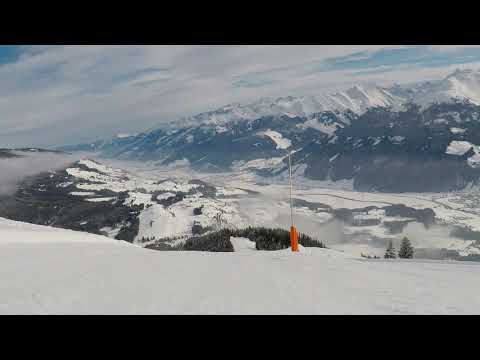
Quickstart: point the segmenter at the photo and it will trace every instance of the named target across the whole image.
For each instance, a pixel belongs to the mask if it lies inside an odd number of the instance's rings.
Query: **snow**
[[[223,133],[228,131],[228,129],[226,127],[222,126],[217,126],[215,129],[216,133],[218,134]]]
[[[391,136],[393,137],[389,137],[390,141],[392,141],[392,143],[397,144],[398,144],[402,143],[405,139],[405,137],[401,136]]]
[[[454,134],[461,134],[466,132],[466,129],[454,127],[450,128],[450,131]]]
[[[451,102],[456,99],[461,100],[467,100],[476,105],[480,104],[480,71],[465,69],[463,70],[457,70],[442,79],[433,81],[419,83],[404,87],[398,87],[392,92],[398,95],[404,95],[403,89],[408,88],[411,92],[406,96],[407,100],[413,100],[414,102],[423,106],[427,106],[435,102],[439,103],[446,102]]]
[[[105,202],[115,200],[115,198],[113,197],[100,197],[98,198],[94,198],[86,199],[86,201],[93,202]]]
[[[92,196],[96,194],[93,192],[70,192],[69,195],[78,196]]]
[[[247,238],[236,237],[232,237],[231,236],[230,241],[231,242],[235,252],[246,252],[257,251],[255,242],[251,241]]]
[[[461,156],[463,155],[473,147],[474,154],[467,159],[469,166],[476,168],[480,166],[480,146],[472,144],[466,141],[451,141],[445,153],[449,154]]]
[[[13,225],[0,221],[0,314],[476,314],[480,314],[479,264],[441,261],[397,260],[372,260],[353,258],[341,252],[327,249],[308,248],[293,254],[289,249],[278,251],[253,251],[245,239],[232,239],[238,252],[229,253],[169,252],[152,251],[100,236],[17,223]]]
[[[389,205],[385,203],[380,201],[374,201],[373,199],[361,198],[361,196],[353,196],[349,198],[345,197],[342,197],[342,195],[337,195],[336,192],[325,191],[326,192],[321,194],[319,193],[296,193],[295,197],[308,201],[318,202],[324,204],[331,206],[335,208],[340,208],[355,209],[364,207],[369,206],[374,206],[381,207]],[[321,189],[323,191],[326,189]]]
[[[137,241],[143,237],[154,237],[158,238],[169,237],[173,237],[185,235],[191,235],[191,228],[193,224],[193,210],[183,206],[176,206],[174,211],[165,208],[161,205],[155,204],[140,213],[139,220],[139,232],[136,238]]]
[[[296,97],[262,98],[255,102],[248,104],[232,104],[210,111],[181,119],[171,124],[176,127],[180,123],[184,126],[203,124],[215,125],[218,133],[223,132],[226,124],[233,122],[254,120],[266,116],[285,116],[289,118],[294,118],[298,116],[307,116],[326,111],[339,112],[350,110],[359,114],[365,112],[368,108],[378,106],[387,106],[397,107],[404,102],[403,98],[394,95],[389,90],[371,85],[358,85],[352,88],[332,94],[323,93],[316,95],[309,95]],[[323,132],[331,132],[335,130],[334,126],[323,126],[312,122],[305,125],[314,127]]]
[[[265,136],[269,137],[272,141],[274,141],[276,145],[276,149],[286,149],[290,147],[291,146],[291,142],[289,139],[283,138],[282,134],[276,131],[270,130],[266,130],[268,131],[260,132],[259,135],[261,136]]]
[[[79,161],[79,164],[81,164],[91,169],[101,171],[99,172],[108,173],[114,171],[114,169],[112,169],[106,166],[96,162],[89,159],[83,159]]]
[[[338,153],[336,154],[329,159],[329,162],[333,162],[340,154]]]
[[[209,173],[196,172],[190,169],[150,168],[136,162],[134,167],[128,169],[136,175],[135,181],[126,181],[129,186],[129,201],[135,201],[139,204],[162,206],[151,201],[150,195],[133,190],[135,184],[151,193],[158,190],[174,193],[179,189],[193,185],[187,183],[187,179],[202,178],[216,186],[218,199],[200,197],[196,194],[189,195],[179,203],[167,208],[170,215],[168,230],[165,234],[160,226],[150,230],[150,223],[146,220],[140,227],[140,231],[158,239],[167,235],[186,236],[191,233],[191,226],[195,221],[204,226],[216,226],[215,216],[222,213],[222,219],[228,226],[240,228],[252,225],[288,228],[289,219],[288,195],[289,191],[287,171],[269,178],[266,185],[265,179],[247,171],[239,171],[218,173],[213,177]],[[334,182],[329,180],[323,181],[309,180],[301,176],[302,166],[294,169],[294,197],[314,203],[323,203],[335,209],[344,207],[354,209],[370,206],[384,207],[393,204],[402,204],[417,209],[431,208],[435,213],[437,224],[468,226],[475,231],[480,231],[480,201],[478,201],[478,187],[471,187],[468,191],[451,193],[404,193],[400,194],[388,193],[372,193],[353,191],[353,179]],[[302,226],[302,231],[315,237],[325,234],[323,227],[332,219],[332,215],[325,212],[296,207],[295,215]],[[420,239],[419,247],[426,247],[427,237],[431,236],[436,239],[427,245],[436,248],[453,246],[462,251],[468,244],[454,242],[448,234],[433,234],[433,228],[426,233],[420,231],[412,232],[411,240]],[[367,217],[380,218],[382,224],[366,229],[370,235],[377,236],[382,230],[383,222],[388,221],[409,220],[405,218],[386,217],[382,210],[373,210],[368,212]],[[180,224],[175,217],[180,214],[185,214],[190,219]],[[193,209],[204,205],[201,216],[193,216]],[[360,244],[353,244],[358,246],[354,253],[359,256]],[[167,178],[176,179],[158,183],[158,180]],[[465,250],[474,253],[475,248],[470,247]],[[249,193],[241,189],[254,191],[259,194]],[[396,234],[399,239],[406,234]],[[351,246],[348,251],[353,250],[356,246]],[[113,184],[105,184],[109,189]],[[343,229],[338,229],[339,234]],[[362,218],[363,214],[356,218]]]
[[[117,133],[117,138],[121,139],[131,137],[133,137],[137,135],[136,133],[131,134],[127,133],[119,133],[118,135]]]
[[[284,171],[267,179],[269,184],[265,184],[265,179],[243,169],[246,163],[240,161],[234,172],[217,173],[214,177],[205,173],[192,173],[192,169],[174,168],[153,169],[149,166],[139,165],[126,171],[105,167],[109,171],[101,174],[107,182],[100,184],[90,184],[76,183],[78,188],[89,187],[122,190],[127,192],[126,205],[145,205],[141,213],[137,241],[143,237],[165,238],[176,237],[180,243],[192,234],[192,225],[198,224],[204,227],[228,226],[234,228],[243,228],[249,225],[288,228],[289,224],[288,185],[288,173]],[[467,226],[476,231],[480,231],[480,214],[477,188],[472,188],[467,192],[420,194],[369,193],[353,191],[353,181],[318,181],[305,179],[302,174],[304,164],[294,168],[294,197],[308,202],[326,204],[334,209],[343,208],[356,209],[371,206],[382,207],[394,204],[402,204],[417,209],[432,208],[438,224]],[[297,206],[295,210],[296,221],[303,232],[314,237],[323,236],[326,242],[342,233],[348,237],[348,244],[330,243],[333,248],[339,248],[358,256],[361,251],[368,254],[384,251],[381,241],[374,238],[393,238],[397,240],[406,235],[420,247],[446,248],[459,251],[462,255],[475,254],[480,250],[478,244],[450,237],[445,229],[437,234],[431,229],[426,234],[420,229],[410,231],[408,227],[400,234],[393,235],[386,231],[385,221],[409,221],[405,218],[386,217],[383,210],[355,213],[355,220],[380,219],[379,225],[337,228],[334,233],[327,231],[336,222],[331,213],[319,209]],[[163,192],[157,199],[169,198],[179,191],[186,193],[198,184],[187,184],[191,178],[204,179],[216,187],[216,198],[205,197],[198,193],[188,195],[178,203],[165,207],[152,200],[152,194],[157,191]],[[251,164],[263,168],[280,162],[282,158],[252,160]],[[105,198],[98,194],[93,198],[84,201],[109,201],[115,198]],[[114,238],[119,229],[104,229],[105,234]],[[194,215],[192,210],[202,206],[202,214]],[[87,171],[83,176],[89,177],[99,173]]]
[[[479,147],[476,147],[475,150],[475,154],[468,158],[467,161],[470,167],[476,168],[480,166],[480,158]]]
[[[114,228],[107,226],[104,227],[99,230],[104,233],[106,233],[109,238],[114,238],[117,236],[121,229],[121,227]]]
[[[450,97],[455,98],[466,99],[470,100],[473,104],[480,104],[480,72],[471,70],[457,70],[452,74],[448,76],[445,80],[448,84],[448,88],[447,93]]]
[[[334,136],[333,137],[329,139],[328,143],[332,143],[330,144],[337,143],[335,142],[339,139],[338,138],[336,135]]]
[[[376,138],[375,139],[373,145],[374,146],[378,145],[382,140],[382,138],[378,137]]]
[[[73,182],[63,182],[59,184],[58,183],[57,187],[61,187],[64,188],[69,186],[73,184]]]
[[[256,169],[274,169],[279,165],[283,163],[284,157],[273,157],[275,158],[261,159],[263,158],[251,160],[247,162],[242,161],[234,162],[231,167],[237,170]]]
[[[167,192],[165,193],[160,194],[156,197],[157,199],[158,200],[165,200],[172,197],[176,196],[175,193]]]
[[[462,156],[463,155],[474,146],[469,142],[465,141],[451,141],[447,148],[446,152],[447,154],[456,155]]]
[[[105,243],[117,245],[129,245],[122,241],[113,241],[107,237],[81,232],[26,223],[0,218],[0,247],[21,244],[43,245],[46,244],[59,244],[63,243],[67,244],[80,243],[84,244]]]
[[[224,196],[228,197],[229,196],[246,195],[249,194],[245,191],[237,188],[229,188],[221,187],[223,188],[218,188],[216,194],[218,196]]]
[[[152,195],[148,193],[139,192],[133,191],[128,192],[129,196],[125,199],[124,204],[127,205],[143,205],[141,204],[147,205],[151,205],[155,203],[151,200]]]
[[[339,125],[335,123],[329,124],[325,124],[321,122],[318,121],[318,119],[310,119],[300,125],[303,128],[312,128],[330,136],[334,134],[337,129]]]

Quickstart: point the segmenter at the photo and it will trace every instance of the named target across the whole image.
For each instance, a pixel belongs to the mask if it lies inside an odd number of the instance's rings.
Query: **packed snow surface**
[[[480,314],[479,264],[461,262],[397,260],[365,260],[350,257],[341,252],[327,249],[307,248],[293,255],[289,249],[278,251],[255,251],[248,240],[239,238],[233,240],[237,252],[225,253],[154,251],[104,237],[71,231],[0,220],[0,314],[476,314]]]

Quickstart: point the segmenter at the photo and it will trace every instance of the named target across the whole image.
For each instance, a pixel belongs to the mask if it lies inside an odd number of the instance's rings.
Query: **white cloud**
[[[359,77],[351,70],[320,72],[307,72],[307,68],[330,58],[352,55],[357,62],[378,50],[403,46],[346,46],[258,46],[63,46],[21,47],[22,53],[18,61],[0,66],[0,146],[41,146],[85,141],[122,132],[134,132],[183,116],[209,110],[233,102],[248,102],[264,96],[270,97],[316,93],[346,86],[353,82],[366,81],[391,82],[420,80],[446,73],[448,66],[428,69],[401,66],[394,71],[374,73]],[[236,81],[252,78],[254,86],[234,86]]]

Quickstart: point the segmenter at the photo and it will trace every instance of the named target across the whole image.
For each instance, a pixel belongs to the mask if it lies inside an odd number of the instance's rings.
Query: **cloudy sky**
[[[372,82],[384,85],[441,78],[456,68],[480,68],[480,46],[334,46],[330,45],[316,46],[77,46],[0,46],[0,147],[29,146],[44,146],[77,143],[122,133],[135,132],[186,116],[214,109],[233,102],[247,103],[265,97],[314,94],[344,88],[355,83]]]

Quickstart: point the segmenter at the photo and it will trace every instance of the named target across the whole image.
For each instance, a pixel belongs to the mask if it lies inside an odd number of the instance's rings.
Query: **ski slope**
[[[334,250],[309,248],[293,255],[289,250],[277,251],[256,251],[247,240],[239,238],[233,240],[237,253],[165,252],[149,250],[105,237],[58,229],[0,220],[0,314],[475,314],[480,314],[479,265],[475,263],[430,261],[368,260],[353,258]]]

